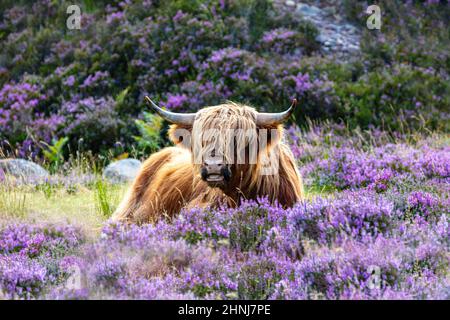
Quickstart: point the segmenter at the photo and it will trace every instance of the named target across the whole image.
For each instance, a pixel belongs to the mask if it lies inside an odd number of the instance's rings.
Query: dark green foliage
[[[410,3],[381,1],[383,23],[381,31],[365,28],[367,2],[347,0],[337,11],[351,20],[362,34],[361,53],[352,59],[342,60],[323,55],[316,39],[318,31],[312,24],[301,20],[292,14],[279,12],[270,0],[221,1],[217,0],[197,1],[186,0],[141,2],[101,1],[84,0],[80,4],[82,14],[82,30],[69,30],[66,25],[68,1],[3,1],[0,5],[3,18],[0,28],[2,51],[0,55],[0,85],[5,88],[0,96],[0,139],[22,156],[43,156],[40,141],[47,143],[67,136],[72,150],[82,139],[84,150],[91,150],[95,153],[106,154],[119,142],[124,148],[123,152],[131,152],[137,135],[142,136],[138,148],[142,154],[152,152],[163,144],[157,134],[143,135],[142,113],[148,110],[142,99],[145,94],[150,95],[163,106],[176,111],[193,111],[229,100],[252,104],[259,110],[276,111],[284,109],[294,97],[301,101],[293,120],[302,126],[306,118],[343,120],[353,127],[381,126],[390,129],[409,128],[448,129],[449,99],[449,73],[450,67],[448,29],[449,6],[445,4],[426,4],[416,1]],[[6,97],[18,90],[23,104],[18,107]],[[11,110],[19,110],[24,117],[17,119]],[[119,103],[114,99],[126,91]]]

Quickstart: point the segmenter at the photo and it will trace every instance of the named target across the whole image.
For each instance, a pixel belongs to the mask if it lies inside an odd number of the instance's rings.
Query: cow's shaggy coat
[[[196,207],[217,206],[221,204],[236,206],[244,199],[256,199],[260,197],[267,197],[273,202],[277,202],[285,207],[290,207],[303,197],[301,178],[289,147],[282,141],[283,131],[281,124],[273,124],[262,128],[258,126],[255,120],[258,114],[253,108],[233,103],[229,103],[206,108],[199,111],[192,126],[172,125],[168,135],[176,146],[166,148],[152,155],[143,165],[128,193],[113,215],[113,220],[140,223],[153,222],[165,216],[170,217],[177,214],[184,207]],[[231,181],[221,188],[211,187],[200,178],[200,164],[195,164],[193,150],[201,150],[206,153],[212,141],[217,146],[222,147],[221,152],[227,164],[236,159],[236,155],[225,147],[229,145],[229,139],[235,139],[247,146],[257,136],[260,129],[275,129],[269,134],[267,146],[264,150],[258,150],[256,164],[232,164],[231,169]],[[279,163],[278,174],[272,175],[262,175],[262,156],[279,155]],[[185,129],[192,133],[191,147],[185,148],[186,141],[180,141],[177,129]],[[254,131],[255,135],[249,135],[238,133],[232,137],[227,133],[231,129],[243,129],[243,132]],[[208,135],[209,129],[215,129],[212,134]]]

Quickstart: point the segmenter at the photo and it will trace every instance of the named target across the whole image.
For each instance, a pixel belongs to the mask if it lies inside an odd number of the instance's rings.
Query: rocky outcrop
[[[286,1],[282,0],[277,0],[276,4],[279,9],[293,12],[301,18],[314,24],[320,33],[317,40],[321,45],[324,54],[349,55],[358,53],[360,49],[360,33],[357,28],[340,17],[335,6],[337,5],[323,4],[320,7],[312,4],[291,0]]]

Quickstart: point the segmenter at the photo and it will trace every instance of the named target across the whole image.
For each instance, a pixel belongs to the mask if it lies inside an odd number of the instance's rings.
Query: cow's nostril
[[[204,167],[202,167],[200,171],[200,172],[202,179],[206,181],[208,174],[208,170]]]

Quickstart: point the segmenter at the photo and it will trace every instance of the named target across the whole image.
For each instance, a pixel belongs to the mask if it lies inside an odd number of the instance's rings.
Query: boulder
[[[27,180],[36,180],[45,179],[49,177],[49,173],[43,168],[39,165],[33,162],[27,160],[21,159],[2,159],[0,162],[0,170],[6,174],[22,179]]]
[[[318,18],[322,15],[324,14],[323,10],[315,6],[310,5],[301,3],[300,3],[298,4],[297,5],[297,11],[302,14],[309,17],[313,17]]]
[[[141,166],[141,162],[136,159],[123,159],[110,164],[104,169],[103,173],[103,177],[109,181],[113,183],[120,183],[132,181],[136,176]]]
[[[285,2],[286,6],[293,7],[297,6],[296,5],[296,3],[292,0],[288,0]]]

